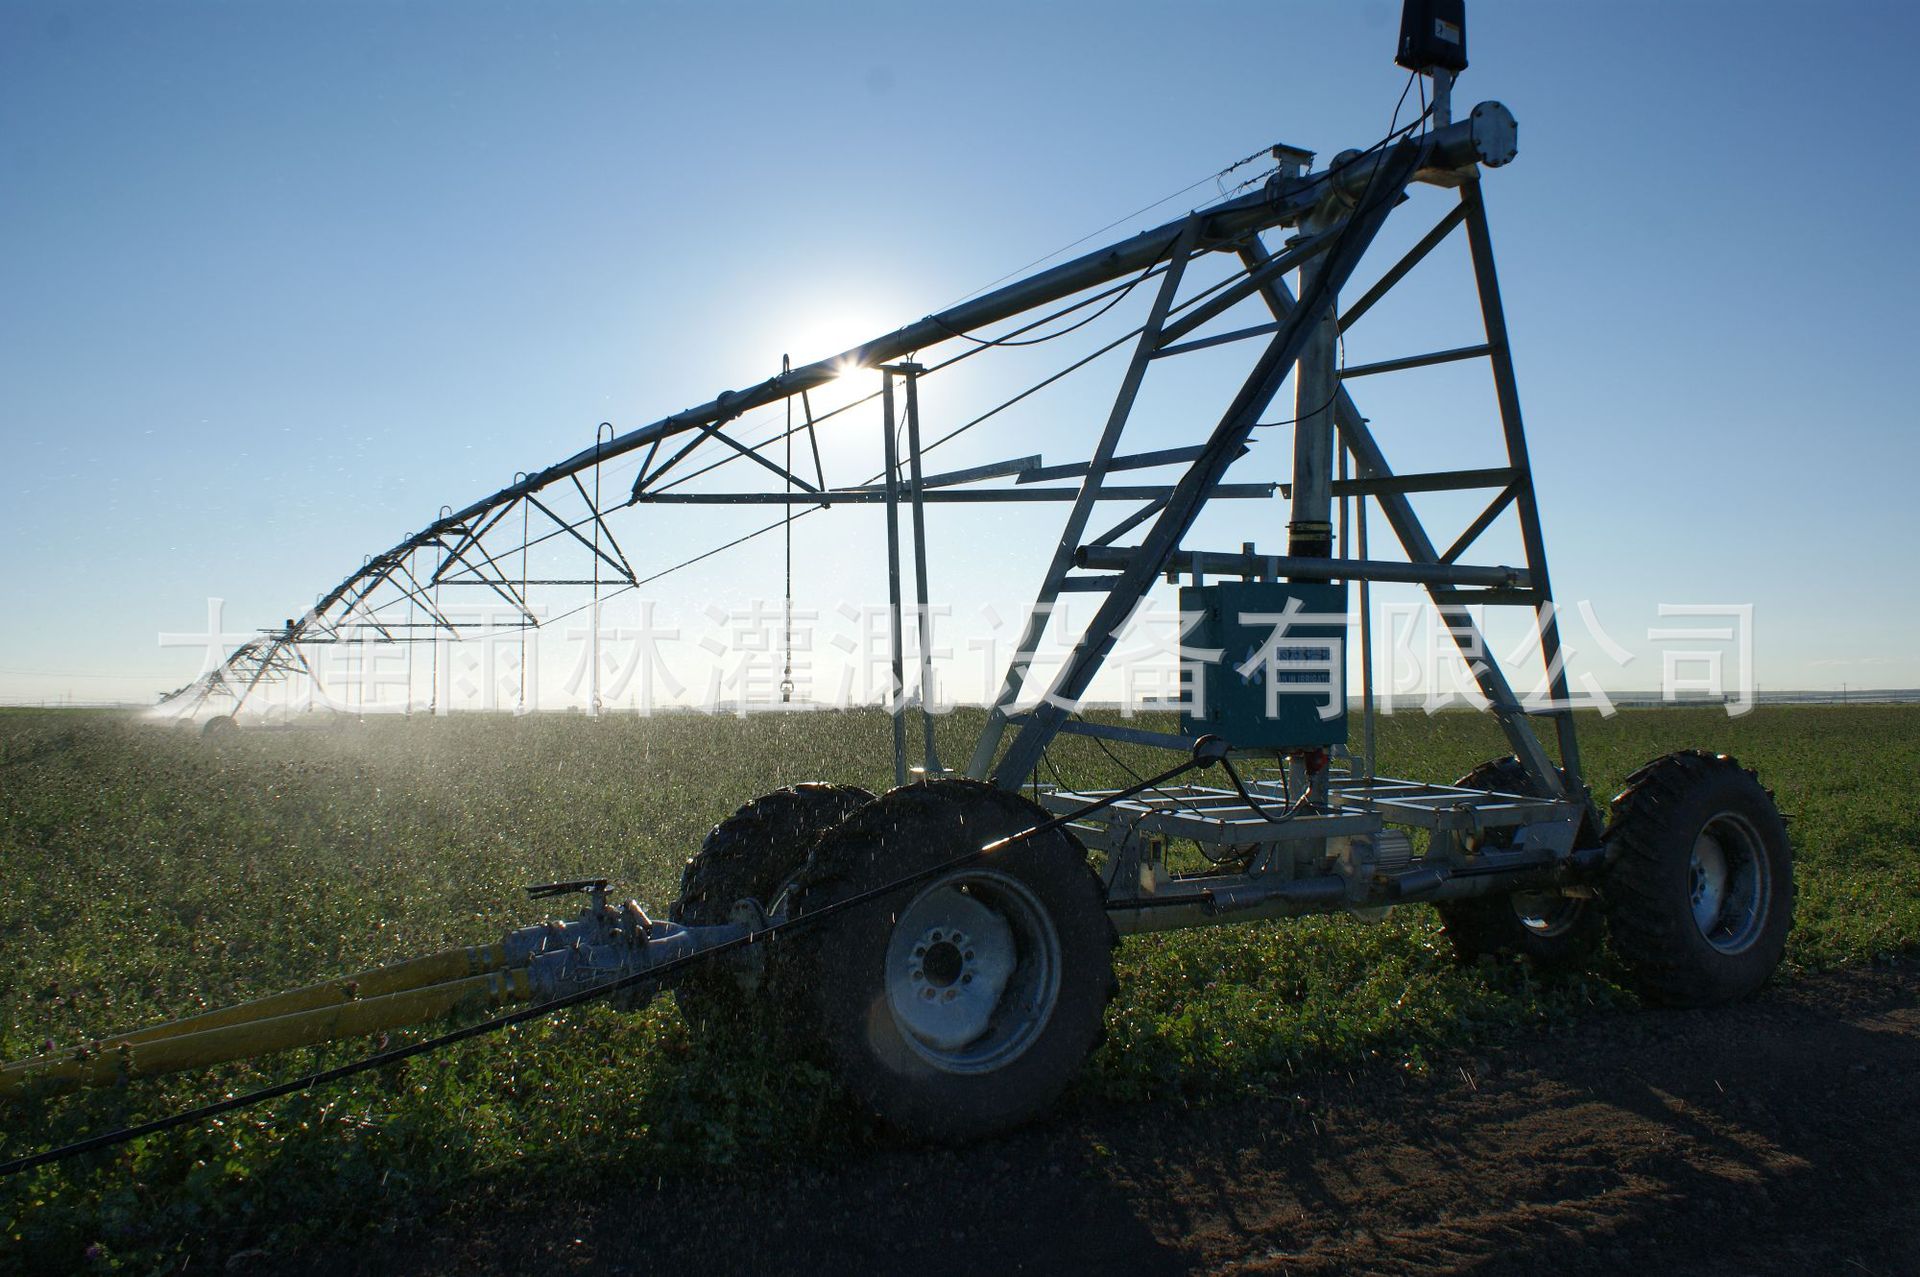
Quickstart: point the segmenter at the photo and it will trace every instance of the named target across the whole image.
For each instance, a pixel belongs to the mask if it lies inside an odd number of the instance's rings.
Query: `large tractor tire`
[[[1791,849],[1783,819],[1755,773],[1728,756],[1686,751],[1665,755],[1635,772],[1613,804],[1607,839],[1611,861],[1604,885],[1611,942],[1644,998],[1667,1005],[1706,1006],[1734,1001],[1755,992],[1777,967],[1791,930],[1795,895]]]
[[[1535,890],[1442,902],[1436,906],[1458,961],[1469,965],[1484,956],[1519,956],[1546,970],[1584,970],[1597,951],[1604,929],[1601,909],[1593,899],[1567,896],[1555,890]],[[1510,756],[1481,764],[1457,782],[1462,787],[1533,796],[1538,790],[1517,758]],[[1584,818],[1575,845],[1598,841],[1590,819]],[[1512,830],[1497,830],[1487,836],[1493,845],[1506,845],[1512,838]]]
[[[1076,838],[1059,828],[853,907],[793,934],[794,959],[781,967],[781,980],[798,977],[822,1041],[845,1088],[886,1122],[910,1134],[946,1143],[982,1138],[1029,1121],[1055,1101],[1102,1038],[1105,1007],[1115,991],[1111,951],[1117,937],[1105,912],[1102,888]],[[949,778],[894,790],[821,837],[795,884],[794,915],[799,917],[954,859],[1049,819],[1046,811],[1020,796],[978,782]]]
[[[754,799],[712,829],[683,869],[679,898],[670,909],[671,920],[686,925],[716,925],[731,921],[734,903],[750,897],[767,906],[804,863],[817,837],[875,799],[865,788],[821,783],[804,783]],[[698,964],[675,985],[676,1001],[690,1028],[702,1036],[761,1037],[775,1027],[777,1014],[763,990],[750,990],[729,962]]]

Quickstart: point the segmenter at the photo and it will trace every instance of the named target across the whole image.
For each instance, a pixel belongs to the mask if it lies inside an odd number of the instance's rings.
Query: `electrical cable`
[[[1048,342],[1084,327],[1114,308],[1143,281],[1162,271],[1165,258],[1164,253],[1140,274],[1124,284],[1111,286],[1106,290],[1062,308],[1016,329],[1002,338],[986,339],[975,337],[969,333],[949,327],[941,321],[937,315],[928,317],[955,336],[976,343],[976,347],[930,367],[922,375],[924,376],[943,369],[985,349],[996,347],[1013,347],[1039,345]],[[1397,123],[1399,112],[1403,107],[1414,80],[1419,78],[1417,73],[1412,73],[1405,85],[1391,117],[1388,133],[1371,145],[1342,163],[1331,167],[1323,180],[1329,180],[1347,168],[1362,161],[1399,137],[1422,124],[1431,113],[1431,108],[1423,109],[1421,116],[1404,128],[1400,128]],[[1029,332],[1043,324],[1107,297],[1115,293],[1107,303],[1094,313],[1057,332],[1037,338],[1022,340],[1011,340],[1022,333]],[[1187,308],[1237,281],[1243,272],[1239,272],[1226,278],[1177,306],[1169,313],[1176,313]],[[922,449],[923,453],[936,447],[1014,403],[1026,395],[1022,394],[952,432]],[[1243,166],[1267,152],[1261,151],[1247,156],[1215,174],[1209,179],[1203,179],[1176,193],[1176,196],[1201,184],[1207,180],[1215,180]],[[693,474],[685,476],[671,484],[658,490],[663,491],[674,486],[736,460],[742,459],[738,453],[732,454]],[[1356,201],[1355,211],[1356,215],[1365,203],[1366,196],[1371,192],[1373,182],[1377,175],[1377,169],[1371,173],[1358,201]],[[866,402],[877,396],[878,392],[852,404],[846,405],[820,417],[816,421],[824,421],[829,417],[854,406],[861,402]],[[1142,329],[1136,328],[1113,344],[1117,345],[1138,334]],[[1100,229],[1107,230],[1137,215],[1137,213],[1118,220]],[[1058,254],[1063,248],[1021,269],[1025,270]],[[1139,211],[1143,212],[1167,201],[1164,199]],[[1283,425],[1291,423],[1291,418],[1288,422],[1261,423],[1265,425]],[[1093,236],[1088,236],[1065,247],[1070,248]],[[1324,410],[1324,406],[1306,415],[1314,415]],[[1334,245],[1330,246],[1329,253],[1341,242],[1337,238]],[[1037,389],[1049,383],[1043,381],[1032,389]],[[1245,186],[1258,179],[1250,179],[1240,185]],[[1097,353],[1104,353],[1114,347],[1108,346]],[[1077,364],[1064,371],[1071,371],[1080,366]],[[1348,227],[1342,230],[1342,237],[1351,224],[1351,218]],[[1002,280],[1013,276],[1003,276]],[[765,442],[775,442],[774,438]],[[1091,233],[1100,234],[1101,230]],[[995,280],[995,284],[1003,281]],[[991,284],[985,287],[995,286]]]
[[[1100,736],[1088,735],[1088,737],[1111,762],[1136,783],[1143,783],[1141,775],[1116,754]],[[1176,807],[1194,816],[1205,818],[1206,813],[1193,806],[1180,796],[1154,786],[1153,791]],[[1072,717],[1077,721],[1087,723],[1085,717],[1076,712]]]
[[[1135,329],[1038,382],[923,447],[920,452],[923,456],[1042,389],[1077,371],[1138,335],[1141,330]],[[616,594],[648,584],[782,527],[786,519],[769,524],[656,572],[614,592]],[[940,364],[931,366],[922,376],[929,375],[985,348],[976,347]],[[825,510],[831,501],[801,509],[791,516],[795,520]],[[580,609],[572,609],[542,623],[548,625],[572,615]],[[870,484],[884,479],[884,470],[866,480]],[[881,392],[876,392],[860,402],[878,397]],[[816,419],[823,422],[831,413]],[[725,458],[714,465],[727,463]],[[850,404],[835,412],[854,406]]]
[[[1165,204],[1210,181],[1215,181],[1270,152],[1271,147],[1264,147],[1206,177],[1198,180],[1154,202],[1123,216],[964,295],[949,305],[948,309],[1006,281],[1015,278],[1089,240]]]
[[[1289,803],[1280,815],[1276,816],[1261,802],[1253,797],[1230,760],[1222,758],[1222,764],[1234,789],[1256,814],[1271,824],[1281,824],[1292,820],[1310,805],[1311,791],[1303,793],[1297,801]]]
[[[1144,330],[1144,325],[1132,329],[1057,372],[1050,375],[949,432],[921,449],[923,455],[980,424],[1140,335]],[[1219,292],[1240,282],[1251,271],[1241,270],[1229,275],[1170,308],[1169,317],[1179,314]],[[941,363],[931,366],[922,377],[941,370],[962,358],[979,353],[982,348],[976,347]],[[881,476],[876,475],[869,483],[878,481]]]
[[[1293,820],[1307,805],[1311,794],[1303,794],[1298,802],[1293,801],[1289,788],[1282,788],[1286,799],[1281,814],[1276,815],[1251,793],[1228,757],[1223,756],[1220,760],[1235,790],[1254,812],[1270,824],[1281,824]],[[1204,819],[1212,819],[1214,815],[1192,805],[1180,796],[1169,792],[1146,780],[1108,747],[1101,737],[1089,736],[1101,752],[1136,783],[1136,792],[1143,785],[1190,815]],[[1201,856],[1215,867],[1246,863],[1254,853],[1253,848],[1238,855],[1216,856],[1200,840],[1193,840]],[[1087,721],[1077,713],[1073,717],[1082,722]]]
[[[1193,805],[1181,796],[1165,790],[1156,785],[1151,787],[1153,792],[1166,800],[1175,807],[1198,819],[1211,819],[1210,814]],[[1092,741],[1111,762],[1136,783],[1145,783],[1139,773],[1116,754],[1101,737],[1088,735]],[[1242,863],[1249,859],[1251,852],[1235,855],[1217,857],[1198,839],[1192,840],[1200,855],[1212,865],[1219,866]],[[1085,718],[1076,712],[1073,716],[1076,720],[1085,723]]]
[[[1013,329],[1007,336],[1016,337],[1087,306],[1103,301],[1116,292],[1123,293],[1132,289],[1141,280],[1135,280],[1114,284]],[[725,455],[703,467],[649,491],[665,492],[728,464],[745,459],[739,452],[728,450]],[[943,370],[983,352],[988,347],[982,346],[963,350],[951,357],[931,365],[920,375],[924,377]],[[877,390],[814,418],[812,424],[816,426],[834,417],[880,397],[882,392]],[[1148,277],[1162,273],[1164,266],[1149,267]],[[776,435],[753,447],[758,448],[779,440],[782,436]],[[921,450],[926,452],[935,444]]]
[[[1064,791],[1071,791],[1071,787],[1051,758],[1049,749],[1043,748],[1041,757],[1044,764],[1053,778],[1058,788]]]
[[[1410,72],[1392,114],[1387,135],[1343,164],[1329,169],[1328,179],[1424,123],[1431,113],[1432,106],[1424,106],[1421,115],[1404,128],[1397,127],[1398,116],[1415,81],[1421,79],[1419,72]],[[1377,164],[1368,174],[1367,180],[1355,200],[1337,237],[1322,255],[1321,261],[1331,260],[1361,217],[1370,210],[1367,202],[1379,173]],[[1339,364],[1332,392],[1325,402],[1305,412],[1280,421],[1255,423],[1255,429],[1267,429],[1296,424],[1314,417],[1334,406],[1345,391],[1339,375],[1344,373],[1346,357],[1344,338],[1342,333],[1339,338]],[[1316,277],[1315,304],[1324,288]],[[1426,101],[1422,84],[1422,102]],[[1298,302],[1304,304],[1303,296]]]
[[[1055,340],[1090,324],[1110,311],[1128,296],[1141,282],[1155,274],[1174,244],[1171,240],[1161,255],[1155,258],[1143,272],[1132,279],[1104,306],[1063,329],[1040,337],[1016,341],[1010,337],[983,339],[948,325],[937,315],[927,316],[931,321],[953,336],[975,343],[982,347],[1014,347],[1035,346]]]
[[[1194,770],[1225,762],[1225,743],[1210,735],[1197,742],[1189,758],[1134,788],[1105,795],[1076,809],[948,860],[832,902],[810,913],[790,917],[734,938],[620,978],[393,1049],[179,1113],[96,1135],[53,1149],[0,1163],[0,1178],[193,1123],[375,1069],[634,988],[793,929],[815,926],[838,914],[967,865],[979,859],[1059,829],[1146,789]]]
[[[1387,134],[1365,148],[1351,155],[1348,159],[1332,164],[1324,175],[1315,180],[1320,184],[1329,183],[1348,169],[1364,161],[1370,156],[1422,126],[1430,116],[1433,108],[1429,106],[1424,109],[1421,115],[1404,127],[1397,126],[1398,115],[1414,79],[1418,78],[1418,72],[1410,73],[1409,80],[1397,102]],[[1374,174],[1369,174],[1369,187],[1377,172],[1377,168]],[[1280,192],[1274,191],[1276,198]]]

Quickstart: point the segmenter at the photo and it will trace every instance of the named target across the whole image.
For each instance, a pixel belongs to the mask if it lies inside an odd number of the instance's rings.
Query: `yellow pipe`
[[[465,946],[375,968],[248,1002],[88,1042],[88,1049],[112,1049],[124,1044],[136,1044],[387,995],[497,971],[507,966],[506,948],[497,943],[479,946]],[[48,1061],[68,1058],[71,1050],[0,1065],[0,1079],[18,1069],[36,1069]]]
[[[335,1039],[374,1033],[440,1017],[460,1009],[492,1007],[531,999],[526,970],[488,973],[263,1019],[256,1019],[136,1042],[123,1038],[103,1048],[91,1045],[11,1066],[0,1074],[0,1096],[18,1096],[28,1088],[48,1092],[112,1084],[124,1078],[149,1076],[211,1065]]]

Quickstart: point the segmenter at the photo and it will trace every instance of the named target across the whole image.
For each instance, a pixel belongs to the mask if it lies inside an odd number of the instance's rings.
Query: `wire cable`
[[[188,1110],[79,1140],[53,1149],[0,1163],[0,1178],[207,1119],[398,1062],[646,984],[793,929],[813,927],[841,913],[967,865],[982,858],[1056,830],[1125,799],[1153,785],[1225,760],[1218,738],[1208,737],[1197,743],[1190,757],[1133,789],[1119,791],[958,856],[832,902],[812,912],[790,917],[734,938],[620,978],[361,1059]]]
[[[1136,783],[1145,783],[1139,773],[1117,755],[1101,737],[1089,734],[1087,736],[1107,758],[1111,762]],[[1152,791],[1189,814],[1204,818],[1206,814],[1200,809],[1193,806],[1180,796],[1154,786]],[[1073,716],[1075,721],[1086,723],[1084,716],[1076,712]]]
[[[1274,815],[1265,804],[1254,798],[1244,783],[1238,771],[1228,759],[1222,758],[1222,764],[1234,789],[1256,814],[1271,824],[1281,824],[1292,820],[1310,805],[1311,791],[1303,793],[1299,799],[1288,804],[1280,815]]]
[[[1092,323],[1110,311],[1122,301],[1142,282],[1156,273],[1175,243],[1171,240],[1164,251],[1150,263],[1148,267],[1124,286],[1107,304],[1065,328],[1036,338],[1015,341],[1010,337],[982,339],[962,330],[953,328],[937,315],[929,315],[930,320],[948,333],[984,347],[1019,347],[1040,345],[1070,334]]]
[[[1116,292],[1125,293],[1142,281],[1137,279],[1115,284],[1064,306],[1012,330],[1006,336],[1015,337],[1090,305],[1103,301]],[[728,450],[723,457],[650,491],[665,492],[701,476],[745,458],[738,451]],[[943,370],[981,353],[995,342],[964,350],[948,358],[931,365],[920,375],[924,377]],[[877,390],[812,419],[816,425],[880,397],[882,392]],[[1146,277],[1161,273],[1166,267],[1157,265],[1150,268]],[[754,448],[778,441],[782,436],[776,434]],[[924,454],[944,439],[922,449]],[[1138,335],[1136,329],[1127,336]]]
[[[951,303],[947,309],[1025,273],[1042,264],[1086,242],[1171,201],[1211,181],[1217,182],[1221,178],[1270,152],[1271,147],[1264,147],[1206,177],[1200,179],[1164,197],[1123,216],[978,288]]]

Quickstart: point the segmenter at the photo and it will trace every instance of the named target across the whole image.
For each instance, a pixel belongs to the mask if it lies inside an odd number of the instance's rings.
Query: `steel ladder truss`
[[[1188,336],[1217,310],[1166,322],[1193,240],[1183,239],[1138,344],[971,764],[971,772],[1012,788],[1033,774],[1050,742],[1062,731],[1177,749],[1192,746],[1188,737],[1082,721],[1072,715],[1104,660],[1157,579],[1185,574],[1361,582],[1364,626],[1367,582],[1413,582],[1425,587],[1529,778],[1529,794],[1511,794],[1375,777],[1371,767],[1372,687],[1364,683],[1369,747],[1363,764],[1315,778],[1294,765],[1292,782],[1256,782],[1251,795],[1197,785],[1165,789],[1115,804],[1081,827],[1085,840],[1104,849],[1110,909],[1122,931],[1148,930],[1343,908],[1367,910],[1405,900],[1453,898],[1565,882],[1600,851],[1573,846],[1591,802],[1581,779],[1578,748],[1504,315],[1478,173],[1433,173],[1409,141],[1384,158],[1353,210],[1308,243],[1324,257],[1303,276],[1319,295],[1310,315],[1281,278],[1302,251],[1276,258],[1253,236],[1237,248],[1254,288],[1274,315],[1271,323],[1196,340]],[[1486,339],[1481,344],[1344,369],[1339,381],[1482,357],[1491,366],[1508,463],[1502,468],[1396,475],[1343,383],[1333,392],[1331,410],[1356,476],[1325,485],[1336,499],[1377,500],[1408,561],[1201,552],[1180,548],[1183,538],[1289,373],[1301,368],[1316,314],[1326,313],[1410,180],[1420,175],[1457,187],[1458,203],[1336,321],[1343,334],[1457,229],[1465,227]],[[1151,502],[1116,532],[1153,520],[1138,546],[1115,546],[1116,534],[1081,540],[1148,365],[1161,358],[1262,335],[1270,339],[1260,360],[1168,500]],[[1549,757],[1471,612],[1474,604],[1532,608],[1561,764]],[[1105,598],[1043,696],[1025,712],[1013,708],[1061,593],[1097,590]],[[1411,492],[1491,489],[1490,502],[1442,552],[1407,499]],[[1465,565],[1461,558],[1510,506],[1519,522],[1525,567]],[[1236,861],[1236,872],[1170,873],[1165,850],[1169,839],[1187,839],[1210,849],[1208,862]],[[1036,788],[1050,811],[1070,812],[1110,791]],[[1415,857],[1413,840],[1397,829],[1423,830],[1427,854]],[[1294,429],[1307,428],[1313,405],[1304,400]],[[1303,781],[1312,788],[1303,810],[1292,791]],[[1317,477],[1296,472],[1289,497]],[[1008,726],[1018,729],[1009,747],[999,749]]]

